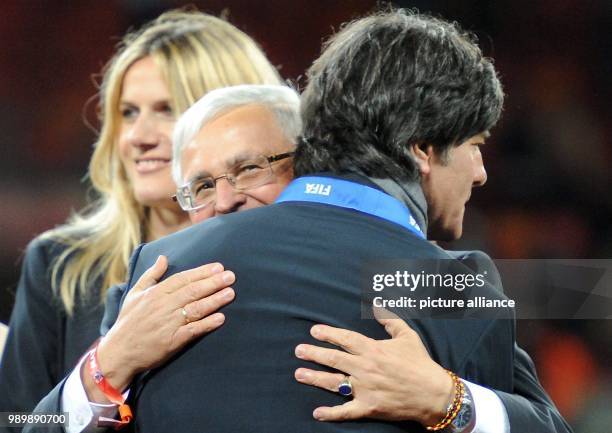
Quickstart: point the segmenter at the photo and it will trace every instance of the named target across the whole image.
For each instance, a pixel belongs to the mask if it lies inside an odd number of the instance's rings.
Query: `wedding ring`
[[[183,316],[186,323],[190,323],[188,316],[188,314],[185,308],[183,306],[180,311],[182,315]]]

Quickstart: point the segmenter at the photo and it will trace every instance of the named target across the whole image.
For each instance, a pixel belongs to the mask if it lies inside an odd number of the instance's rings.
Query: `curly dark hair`
[[[349,23],[326,43],[322,54],[308,70],[308,84],[302,96],[303,136],[298,146],[294,162],[296,175],[327,171],[338,173],[357,170],[374,177],[401,179],[419,179],[419,172],[409,150],[412,144],[432,145],[437,153],[444,156],[450,147],[459,144],[474,135],[490,130],[500,117],[504,96],[501,84],[491,61],[483,56],[472,35],[464,31],[456,24],[406,10],[392,10],[375,14]]]

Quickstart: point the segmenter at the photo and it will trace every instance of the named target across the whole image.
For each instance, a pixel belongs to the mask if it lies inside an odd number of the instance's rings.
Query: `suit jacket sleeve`
[[[571,433],[572,429],[562,417],[541,385],[537,377],[534,363],[526,352],[515,344],[514,381],[514,394],[494,390],[502,401],[507,411],[512,432],[535,431],[542,433]]]
[[[53,388],[37,405],[34,410],[35,413],[61,413],[61,395],[66,379],[64,379]],[[64,433],[63,427],[59,425],[51,425],[41,426],[27,425],[22,431],[22,433],[37,433],[41,432],[50,433]]]
[[[127,293],[126,284],[120,284],[109,289],[106,300],[107,304],[103,321],[101,325],[101,331],[105,329],[108,330],[113,325],[117,318],[120,307],[120,303],[124,294]],[[56,386],[36,405],[35,412],[44,413],[59,413],[61,408],[62,392],[66,379],[64,379]],[[47,427],[41,430],[42,427],[28,426],[22,432],[32,433],[40,431],[59,433],[64,433],[63,428],[55,426],[51,428]],[[130,261],[129,271],[130,277],[133,273],[133,269],[138,257],[142,245],[135,250]]]
[[[512,432],[533,431],[544,433],[571,432],[571,428],[559,413],[554,404],[538,380],[534,364],[526,351],[515,345],[513,371],[514,393],[509,393],[497,390],[493,390],[500,398],[507,412]],[[501,278],[497,269],[491,258],[486,253],[479,251],[448,251],[452,257],[461,261],[473,270],[481,273],[486,271],[489,282],[503,292],[503,286]]]

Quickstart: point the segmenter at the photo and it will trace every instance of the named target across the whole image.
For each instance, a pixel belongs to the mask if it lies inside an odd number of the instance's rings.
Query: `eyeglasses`
[[[216,196],[216,184],[218,180],[225,178],[234,189],[238,191],[242,191],[260,186],[269,181],[274,175],[272,168],[272,163],[294,156],[294,152],[287,152],[266,157],[262,155],[239,163],[230,169],[225,173],[217,177],[203,177],[197,178],[185,184],[177,189],[177,193],[171,198],[178,202],[182,209],[186,211],[192,211],[200,209],[213,202]]]

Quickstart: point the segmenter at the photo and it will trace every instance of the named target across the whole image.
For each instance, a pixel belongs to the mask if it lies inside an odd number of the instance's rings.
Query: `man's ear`
[[[412,145],[410,149],[418,168],[421,175],[427,175],[431,170],[432,157],[434,153],[433,146],[425,143],[416,143]]]

